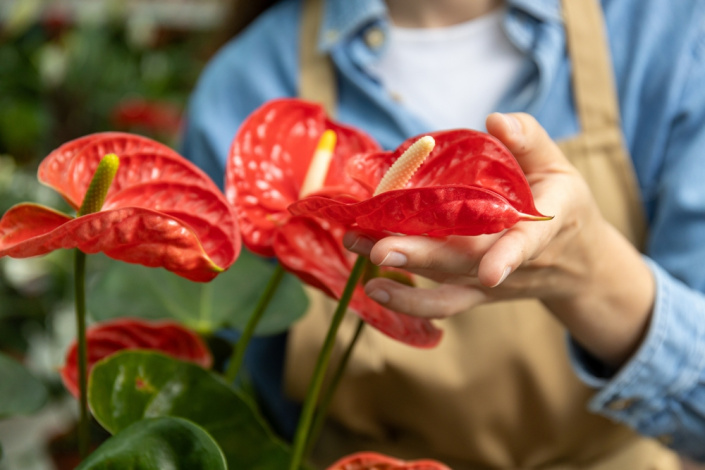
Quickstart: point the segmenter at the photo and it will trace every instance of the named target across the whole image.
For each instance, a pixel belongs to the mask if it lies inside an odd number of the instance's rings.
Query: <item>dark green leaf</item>
[[[226,456],[230,469],[264,470],[286,468],[290,457],[289,447],[275,436],[258,413],[254,404],[227,384],[220,376],[189,363],[182,362],[158,353],[142,351],[124,351],[111,356],[96,364],[91,374],[89,382],[89,400],[94,416],[110,433],[116,433],[140,419],[159,416],[175,416],[185,418],[202,426],[217,442]]]
[[[153,319],[162,318],[174,319],[202,333],[211,332],[225,326],[242,329],[245,325],[274,270],[273,264],[245,250],[231,268],[209,283],[205,284],[191,282],[165,270],[117,262],[101,257],[92,262],[101,264],[100,269],[91,269],[103,273],[91,287],[88,302],[88,308],[93,318],[99,320],[130,316]],[[258,327],[256,334],[264,335],[282,332],[303,315],[308,303],[300,283],[294,276],[286,274]]]
[[[42,407],[46,401],[47,397],[47,391],[45,385],[39,380],[32,375],[19,363],[5,355],[0,353],[0,404],[0,417],[7,416],[32,413]]]
[[[138,421],[106,441],[79,466],[77,470],[120,469],[143,470],[160,470],[164,469],[185,470],[228,470],[223,453],[210,435],[200,427],[185,419],[169,417],[161,417]]]

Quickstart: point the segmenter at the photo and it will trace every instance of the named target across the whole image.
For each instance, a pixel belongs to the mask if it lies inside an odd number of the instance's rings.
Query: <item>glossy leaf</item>
[[[431,460],[419,460],[406,462],[373,452],[361,452],[342,458],[326,469],[329,470],[451,470],[449,467],[439,462]]]
[[[226,457],[229,468],[258,469],[286,468],[290,457],[288,447],[275,436],[258,413],[253,403],[231,387],[219,376],[193,364],[179,361],[157,353],[142,351],[124,351],[111,356],[95,365],[89,381],[89,402],[94,415],[101,425],[112,433],[118,433],[132,424],[146,418],[161,416],[182,417],[200,425],[216,440]]]
[[[203,333],[212,332],[224,326],[242,330],[274,269],[274,264],[247,251],[243,251],[235,264],[208,284],[193,283],[165,270],[151,270],[142,266],[115,262],[104,257],[93,257],[90,261],[92,270],[99,273],[91,287],[91,294],[88,299],[88,309],[94,319],[103,320],[122,317],[129,311],[130,316],[153,319],[172,319]],[[288,274],[282,281],[256,330],[256,334],[265,335],[283,332],[304,314],[308,306],[308,300],[297,278]]]
[[[21,414],[27,414],[35,412],[45,404],[48,394],[47,390],[43,382],[36,378],[23,366],[11,358],[4,354],[0,353],[0,418],[10,416]]]
[[[221,450],[211,436],[204,430],[195,424],[184,419],[169,417],[159,417],[136,422],[105,442],[78,466],[77,470],[127,469],[138,470],[161,470],[165,469],[182,470],[227,470],[228,466]]]
[[[213,360],[209,349],[200,337],[177,323],[169,321],[149,321],[131,318],[121,318],[93,325],[86,331],[87,351],[87,364],[89,373],[96,362],[119,351],[127,349],[145,349],[158,351],[178,359],[195,363],[205,368],[210,368]],[[77,344],[74,340],[67,350],[65,363],[61,371],[61,376],[65,386],[74,396],[79,397],[78,374],[78,359]]]

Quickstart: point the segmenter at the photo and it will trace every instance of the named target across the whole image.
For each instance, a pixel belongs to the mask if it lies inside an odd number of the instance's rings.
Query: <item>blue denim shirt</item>
[[[654,314],[644,342],[628,363],[615,373],[606,370],[571,341],[572,360],[579,377],[597,390],[589,409],[660,439],[686,455],[705,461],[705,249],[705,2],[694,0],[603,0],[626,142],[634,164],[649,225],[649,237],[645,255],[656,280],[657,290]],[[243,33],[221,50],[206,68],[192,97],[183,153],[207,171],[216,182],[222,182],[224,163],[230,143],[242,119],[268,99],[297,94],[300,0],[282,0],[264,14]],[[365,129],[386,148],[395,148],[404,138],[433,130],[420,116],[412,115],[369,74],[369,67],[384,51],[384,43],[368,45],[364,36],[369,27],[388,29],[384,0],[328,0],[319,39],[319,48],[330,53],[336,65],[339,96],[337,120]],[[570,89],[570,72],[559,0],[508,0],[504,26],[510,39],[527,56],[522,72],[496,110],[505,112],[524,111],[534,115],[554,139],[568,138],[579,131]],[[296,410],[280,396],[282,337],[264,339],[253,346],[249,361],[266,358],[253,373],[281,433],[290,433],[296,418]]]

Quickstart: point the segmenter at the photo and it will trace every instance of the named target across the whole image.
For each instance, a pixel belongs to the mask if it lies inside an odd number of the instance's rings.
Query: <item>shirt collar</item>
[[[371,23],[387,21],[387,10],[384,0],[326,0],[323,22],[319,34],[318,46],[320,51],[328,52],[342,41],[357,33]],[[507,8],[519,10],[542,22],[562,22],[560,0],[506,0]]]

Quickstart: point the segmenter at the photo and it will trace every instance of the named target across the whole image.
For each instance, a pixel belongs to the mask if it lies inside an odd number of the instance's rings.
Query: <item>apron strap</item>
[[[618,100],[604,19],[599,0],[562,0],[562,13],[564,18],[568,51],[571,59],[573,92],[577,113],[582,132],[574,138],[567,141],[559,142],[559,146],[586,178],[605,215],[616,209],[602,198],[614,197],[614,188],[622,191],[625,204],[618,212],[618,216],[606,217],[614,224],[620,225],[622,231],[638,249],[643,250],[645,243],[647,226],[638,182],[631,159],[624,145]],[[605,155],[609,161],[609,168],[597,167],[593,155]],[[605,181],[605,170],[619,181],[611,182]],[[608,194],[604,192],[613,187]]]
[[[605,130],[605,128],[620,129],[620,116],[617,96],[614,83],[606,31],[600,6],[597,0],[562,0],[562,12],[564,17],[568,50],[571,58],[575,103],[583,133]]]
[[[318,48],[318,39],[324,12],[324,0],[302,0],[302,17],[300,35],[300,55],[299,98],[320,103],[331,118],[335,115],[337,101],[336,80],[333,63],[329,55],[321,52]]]

